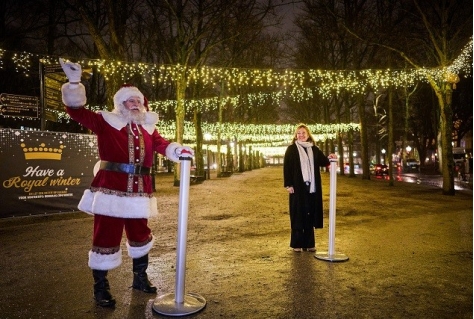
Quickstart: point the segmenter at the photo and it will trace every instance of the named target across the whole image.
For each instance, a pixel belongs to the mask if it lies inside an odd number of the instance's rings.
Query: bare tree
[[[340,71],[343,73],[375,66],[373,61],[377,61],[377,55],[379,50],[375,47],[356,40],[350,36],[346,29],[341,28],[341,24],[348,25],[366,34],[372,34],[376,37],[376,25],[372,18],[375,14],[376,7],[372,4],[368,4],[364,1],[340,1],[318,0],[304,0],[303,15],[298,16],[297,25],[301,31],[297,43],[298,51],[296,57],[296,63],[299,68],[307,68]],[[356,94],[343,95],[344,91],[334,90],[334,108],[330,109],[330,101],[326,99],[325,102],[317,105],[323,108],[324,120],[326,124],[332,120],[350,118],[353,106],[357,105],[357,115],[360,122],[361,160],[363,171],[362,179],[370,179],[368,139],[368,120],[371,116],[369,105],[365,101],[365,94],[370,94],[370,91]],[[341,149],[340,159],[343,160]],[[352,156],[352,151],[348,156]]]
[[[461,52],[472,34],[472,3],[463,1],[432,1],[420,3],[416,0],[400,1],[403,18],[398,31],[394,36],[398,35],[397,39],[389,44],[385,41],[375,41],[366,35],[363,35],[348,24],[344,24],[346,29],[357,38],[365,42],[374,44],[395,52],[414,68],[421,71],[426,64],[441,72],[426,73],[426,77],[438,100],[439,110],[439,131],[438,152],[441,156],[440,163],[443,176],[443,195],[454,195],[454,165],[452,153],[452,129],[453,117],[452,102],[453,86],[459,79],[449,68],[455,59]],[[408,43],[406,34],[410,35]]]
[[[441,154],[441,162],[443,174],[443,194],[454,195],[452,148],[452,126],[453,120],[452,99],[453,85],[457,80],[457,75],[449,73],[449,68],[454,59],[459,55],[472,34],[472,3],[467,3],[463,1],[431,1],[427,0],[393,1],[389,2],[381,1],[304,1],[313,7],[320,8],[324,6],[329,14],[337,19],[337,29],[343,29],[354,37],[358,44],[348,39],[348,43],[353,43],[352,50],[358,54],[360,59],[353,58],[353,65],[358,69],[369,66],[373,67],[377,65],[377,61],[384,63],[384,55],[378,53],[375,47],[387,49],[397,53],[399,57],[398,64],[403,60],[415,69],[421,70],[428,65],[439,71],[431,72],[426,72],[426,77],[438,100],[439,110],[439,128],[440,136],[438,153]],[[364,121],[364,108],[359,103],[359,114],[361,121],[361,140],[363,151],[363,156],[367,156],[366,143],[366,133]],[[397,66],[397,60],[392,60],[393,65]],[[382,23],[388,19],[389,23]]]
[[[197,68],[206,64],[222,66],[230,64],[228,59],[217,59],[216,56],[221,56],[219,49],[223,44],[237,38],[242,38],[252,33],[260,33],[264,25],[256,23],[265,17],[269,10],[271,4],[252,0],[234,0],[230,1],[212,0],[171,1],[147,0],[148,7],[156,24],[156,43],[165,52],[168,64],[180,65],[179,74],[175,75],[176,101],[176,141],[182,143],[184,124],[186,111],[184,101],[188,98],[197,96],[196,91],[193,93],[188,85],[187,68],[193,67]],[[196,156],[198,164],[202,164],[202,143],[203,137],[199,122],[202,117],[198,109],[194,115],[197,143]],[[199,94],[213,87],[202,85],[194,88],[199,87]],[[175,171],[175,184],[178,180],[178,167]],[[250,39],[246,39],[246,44],[251,43]]]
[[[427,76],[429,82],[437,97],[440,111],[439,124],[440,137],[438,147],[441,154],[440,162],[443,175],[443,195],[454,195],[454,164],[452,150],[452,136],[453,118],[452,99],[453,89],[458,78],[448,68],[467,43],[469,38],[472,34],[472,3],[467,3],[463,1],[423,1],[413,0],[415,10],[411,10],[413,18],[417,19],[424,28],[422,36],[415,41],[426,49],[427,54],[425,58],[432,65],[445,72],[441,77],[429,74]],[[415,57],[406,55],[404,51],[394,48],[390,48],[400,53],[413,67],[420,69],[423,63]]]

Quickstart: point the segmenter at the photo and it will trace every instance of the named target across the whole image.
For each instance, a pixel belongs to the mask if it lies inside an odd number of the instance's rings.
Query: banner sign
[[[0,129],[0,180],[1,184],[0,195],[0,218],[74,211],[78,211],[77,206],[84,191],[89,187],[93,177],[93,167],[99,160],[96,136],[92,135],[60,132],[49,132],[6,129]]]

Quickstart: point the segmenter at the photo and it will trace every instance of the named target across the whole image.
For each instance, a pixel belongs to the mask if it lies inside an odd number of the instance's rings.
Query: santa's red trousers
[[[94,221],[93,246],[103,248],[111,248],[120,246],[121,241],[124,228],[125,228],[126,236],[129,242],[138,244],[141,243],[146,244],[150,241],[151,231],[147,224],[147,219],[143,218],[139,219],[120,218],[94,214]]]

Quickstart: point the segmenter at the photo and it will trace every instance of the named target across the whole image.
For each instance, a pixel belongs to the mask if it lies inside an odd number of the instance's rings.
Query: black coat
[[[325,167],[330,164],[329,160],[318,147],[314,146],[312,148],[314,159],[314,179],[316,188],[316,192],[311,194],[307,191],[307,187],[303,179],[298,150],[296,144],[292,144],[286,149],[284,160],[284,187],[292,186],[294,189],[294,193],[289,195],[289,210],[291,225],[291,229],[301,229],[310,227],[319,228],[323,228],[323,215],[322,192],[320,171],[320,167]]]

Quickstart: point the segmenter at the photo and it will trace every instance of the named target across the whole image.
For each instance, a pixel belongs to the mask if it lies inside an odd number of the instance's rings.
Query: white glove
[[[176,148],[175,151],[174,150],[176,156],[181,157],[192,157],[194,156],[194,152],[193,149],[187,146],[180,146]]]
[[[80,64],[71,62],[66,62],[61,58],[59,58],[59,61],[63,70],[67,77],[69,81],[69,86],[72,88],[77,87],[81,80],[82,70],[82,69]]]

